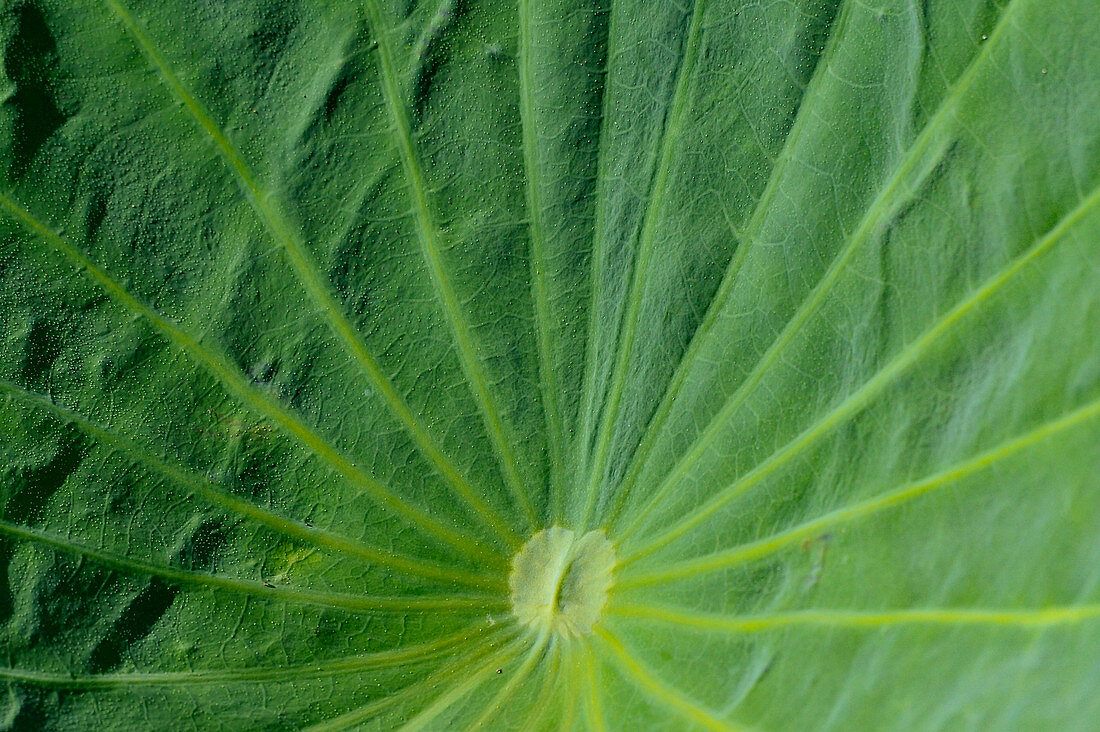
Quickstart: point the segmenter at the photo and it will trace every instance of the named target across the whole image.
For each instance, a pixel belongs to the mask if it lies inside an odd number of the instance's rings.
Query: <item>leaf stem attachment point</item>
[[[513,558],[509,582],[512,613],[520,622],[539,632],[550,632],[562,638],[569,639],[589,634],[600,618],[607,600],[616,561],[615,549],[602,530],[591,531],[580,537],[573,531],[557,525],[535,533]]]

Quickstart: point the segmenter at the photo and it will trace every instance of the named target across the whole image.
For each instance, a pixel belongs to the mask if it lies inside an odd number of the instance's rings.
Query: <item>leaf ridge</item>
[[[558,727],[559,732],[570,732],[574,729],[578,708],[582,693],[580,687],[581,673],[565,674],[564,670],[567,666],[578,669],[577,654],[582,646],[578,644],[573,644],[562,648],[561,652],[562,658],[558,671],[557,679],[563,679],[567,686],[564,690],[563,706]]]
[[[502,628],[495,631],[490,630],[486,637],[466,654],[416,683],[411,684],[400,692],[389,694],[380,699],[328,720],[310,726],[303,732],[338,732],[355,727],[367,721],[378,712],[402,702],[407,699],[421,696],[429,690],[437,689],[447,677],[459,675],[488,656],[492,656],[491,650],[496,640],[506,633]],[[503,651],[496,651],[498,655]]]
[[[465,675],[445,693],[439,695],[435,701],[398,729],[402,732],[411,732],[422,729],[431,724],[435,718],[483,683],[499,667],[511,662],[518,654],[525,639],[521,637],[514,640],[491,656],[475,671]]]
[[[550,635],[547,631],[542,633],[528,652],[520,667],[513,673],[511,677],[493,697],[481,714],[468,728],[471,731],[483,728],[520,684],[524,683],[530,675],[536,663],[540,660],[549,640]]]
[[[793,157],[793,150],[801,138],[809,117],[809,107],[804,101],[800,106],[794,122],[784,141],[783,147],[752,215],[741,233],[732,233],[741,240],[723,273],[723,277],[699,325],[693,333],[683,356],[677,365],[653,416],[647,425],[638,446],[630,460],[607,521],[608,526],[614,525],[636,483],[669,415],[689,372],[726,302],[763,223],[766,212]],[[812,99],[826,74],[848,21],[848,15],[852,2],[845,0],[803,98]]]
[[[551,700],[555,693],[561,689],[561,668],[562,664],[561,644],[552,638],[547,649],[548,660],[541,685],[541,689],[531,709],[531,713],[524,724],[523,729],[530,730],[541,730],[546,728],[544,721],[551,708],[555,707]],[[560,718],[565,729],[569,729],[564,723],[565,714]]]
[[[580,441],[577,446],[581,451],[581,457],[577,462],[577,473],[582,473],[589,460],[594,426],[592,422],[596,419],[597,383],[596,345],[599,320],[598,310],[604,279],[603,257],[599,255],[598,246],[605,226],[603,208],[597,204],[605,195],[604,188],[609,177],[602,168],[608,154],[606,148],[610,131],[607,121],[610,117],[611,95],[610,75],[611,65],[617,54],[616,46],[617,34],[613,32],[616,4],[611,1],[607,28],[606,57],[602,75],[602,93],[596,168],[595,221],[590,260],[588,303],[584,361],[585,369],[581,398],[582,403],[578,412]],[[581,476],[574,476],[578,481]]]
[[[583,672],[585,700],[585,717],[590,728],[599,732],[607,732],[608,729],[602,707],[599,683],[597,675],[595,656],[590,645],[586,642],[583,648]]]
[[[0,668],[0,679],[12,682],[76,691],[86,691],[135,686],[185,686],[207,684],[273,682],[303,679],[313,680],[386,668],[430,659],[469,640],[471,632],[483,632],[487,629],[484,624],[476,625],[430,642],[408,647],[285,666],[198,670],[175,672],[137,672],[105,673],[80,676],[70,674],[32,671],[14,668]]]
[[[564,491],[564,425],[559,398],[560,380],[554,355],[556,342],[551,321],[548,291],[543,213],[539,197],[541,171],[537,154],[538,136],[532,76],[533,72],[531,54],[533,29],[533,20],[529,0],[518,0],[520,108],[527,208],[529,214],[530,266],[537,334],[541,395],[550,456],[550,509],[559,519],[561,497]]]

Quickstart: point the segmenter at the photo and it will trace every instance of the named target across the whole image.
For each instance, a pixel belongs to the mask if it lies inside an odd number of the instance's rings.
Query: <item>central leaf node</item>
[[[616,559],[614,547],[601,530],[591,531],[578,538],[574,531],[556,526],[537,532],[514,556],[509,581],[513,614],[521,622],[541,632],[551,632],[565,638],[577,637],[589,633],[600,616],[606,602]]]

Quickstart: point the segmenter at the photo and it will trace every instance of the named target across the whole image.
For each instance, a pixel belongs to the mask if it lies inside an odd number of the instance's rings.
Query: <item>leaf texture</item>
[[[695,0],[668,3],[633,0],[0,0],[0,668],[2,729],[353,729],[620,730],[1083,729],[1100,713],[1100,154],[1100,17],[1092,0]],[[599,587],[598,622],[538,624]],[[609,591],[599,574],[611,559],[584,554],[590,546],[614,547]],[[527,582],[523,613],[511,612],[517,582]]]

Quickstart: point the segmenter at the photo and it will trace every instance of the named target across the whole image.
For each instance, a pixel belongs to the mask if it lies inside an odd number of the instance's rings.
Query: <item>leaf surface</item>
[[[1100,18],[1090,0],[841,0],[642,2],[599,0],[284,1],[0,0],[0,678],[7,687],[0,727],[11,729],[1087,729],[1100,714],[1100,287]]]

